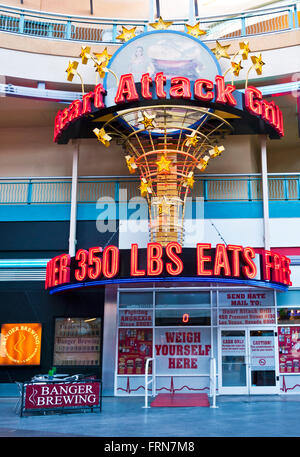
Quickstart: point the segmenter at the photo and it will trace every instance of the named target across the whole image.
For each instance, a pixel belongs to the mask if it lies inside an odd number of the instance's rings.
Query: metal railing
[[[11,205],[60,204],[71,203],[71,177],[48,177],[38,178],[32,177],[30,178],[0,178],[0,205]],[[245,202],[262,201],[262,186],[260,174],[210,175],[196,176],[194,187],[190,195],[194,200],[198,196],[207,202],[241,201]],[[140,197],[138,178],[113,177],[80,177],[78,181],[78,203],[96,203],[100,197],[102,203],[124,203],[135,197]],[[268,174],[269,201],[300,201],[300,173],[288,173],[284,174]]]
[[[216,359],[212,357],[210,360],[210,395],[212,398],[211,408],[218,408],[218,406],[216,404],[216,400],[217,380],[217,376],[216,363]]]
[[[70,41],[121,44],[116,38],[121,31],[121,26],[136,27],[136,35],[153,29],[148,24],[154,21],[146,19],[133,19],[127,20],[121,19],[95,18],[58,14],[24,9],[0,5],[0,31],[14,33],[19,35]],[[210,17],[198,17],[179,19],[174,20],[170,30],[185,31],[185,25],[195,20],[200,21],[202,29],[206,30],[206,35],[200,38],[204,41],[265,34],[295,29],[299,28],[299,2],[294,2],[278,7],[258,9],[243,13],[234,13],[226,15]]]
[[[156,379],[155,380],[156,375],[155,370],[155,358],[148,358],[146,359],[145,372],[145,403],[143,408],[147,409],[151,407],[148,406],[148,396],[149,396],[148,391],[148,387],[151,383],[152,385],[152,396],[156,396],[156,387],[155,383]],[[150,362],[152,362],[152,377],[149,381],[149,370]]]

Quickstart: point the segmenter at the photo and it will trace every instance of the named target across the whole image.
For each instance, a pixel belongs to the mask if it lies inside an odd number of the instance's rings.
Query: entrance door
[[[276,343],[274,330],[240,329],[236,329],[229,330],[219,330],[219,394],[275,394],[279,392],[279,382],[276,373]]]
[[[279,352],[276,349],[275,330],[248,330],[249,346],[249,394],[275,394],[279,392],[279,382],[276,375],[276,359],[275,355]]]

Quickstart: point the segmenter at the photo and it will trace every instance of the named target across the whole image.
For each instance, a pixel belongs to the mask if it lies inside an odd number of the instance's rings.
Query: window
[[[55,324],[55,333],[54,356],[53,365],[81,366],[100,366],[101,318],[92,318],[57,318]]]
[[[300,320],[300,308],[280,308],[278,311],[278,324],[287,324],[291,325],[294,324],[298,324],[299,326]]]

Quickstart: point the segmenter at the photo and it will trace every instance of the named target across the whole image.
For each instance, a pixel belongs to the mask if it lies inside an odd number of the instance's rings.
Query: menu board
[[[300,371],[299,367],[300,363],[300,327],[296,326],[287,327],[281,326],[283,327],[278,327],[278,335],[279,355],[279,359],[280,373],[299,373]]]
[[[147,358],[152,358],[152,345],[153,329],[120,328],[119,331],[118,364],[118,374],[145,374],[145,366]],[[151,364],[148,371],[151,372]]]

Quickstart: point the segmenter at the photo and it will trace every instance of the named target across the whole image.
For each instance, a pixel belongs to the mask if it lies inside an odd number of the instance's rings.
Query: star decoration
[[[92,58],[90,54],[91,48],[86,46],[87,47],[82,47],[81,50],[80,56],[82,59],[82,64],[86,64],[88,63],[88,59]]]
[[[199,163],[197,166],[198,169],[200,169],[200,171],[204,171],[206,169],[208,162],[210,158],[210,156],[205,156],[202,158],[200,158]]]
[[[225,150],[224,146],[215,146],[215,147],[208,151],[208,152],[210,156],[210,158],[214,158],[220,155],[221,155],[221,153]]]
[[[147,130],[148,130],[155,127],[155,122],[153,123],[154,120],[156,116],[154,115],[148,115],[147,112],[144,111],[143,114],[143,118],[139,118],[138,121],[140,123],[144,125],[144,129]]]
[[[113,56],[108,54],[107,47],[100,53],[93,53],[95,56],[98,64],[105,64],[106,67],[107,65],[107,64],[111,58]]]
[[[170,167],[171,161],[167,159],[165,155],[162,155],[159,161],[156,162],[156,163],[158,167],[158,173],[165,171],[168,172],[170,171]]]
[[[164,196],[161,202],[161,203],[158,208],[158,212],[159,216],[169,216],[170,214],[170,208],[171,206],[167,201],[166,197]]]
[[[70,62],[69,60],[69,64],[67,69],[66,70],[67,74],[67,79],[68,81],[72,81],[75,74],[77,74],[77,70],[76,72],[78,66],[78,62],[76,61]]]
[[[243,59],[243,60],[247,60],[248,56],[248,53],[251,52],[249,47],[249,43],[248,41],[244,41],[239,43],[240,48],[239,55],[241,55]]]
[[[144,178],[141,179],[141,184],[139,188],[141,192],[141,196],[144,197],[149,193],[152,193],[152,190],[150,186],[151,183],[149,182]]]
[[[240,70],[244,68],[241,65],[241,60],[238,62],[231,61],[233,62],[231,62],[232,70],[231,68],[232,73],[236,76],[239,76]]]
[[[198,38],[198,37],[206,34],[206,31],[200,29],[200,25],[199,21],[196,25],[192,26],[191,26],[187,24],[186,23],[187,33],[194,37]]]
[[[223,46],[216,40],[216,48],[213,48],[212,51],[215,55],[218,61],[221,58],[225,58],[230,59],[230,57],[227,51],[230,46],[231,45],[227,45]]]
[[[134,157],[132,157],[129,155],[128,154],[125,158],[129,171],[131,174],[135,173],[136,169],[137,169],[137,165],[136,165]]]
[[[194,174],[192,171],[188,174],[187,178],[184,183],[184,186],[187,186],[191,188],[192,190],[195,181],[194,180]]]
[[[106,147],[108,147],[112,138],[105,132],[104,128],[98,129],[99,128],[95,128],[93,131],[97,138],[99,142],[103,143]]]
[[[99,65],[96,61],[94,64],[95,70],[95,72],[98,72],[99,76],[101,77],[99,78],[104,78],[106,73],[105,68],[105,64],[101,63]]]
[[[127,29],[126,27],[122,26],[122,33],[116,37],[118,39],[124,42],[126,42],[135,37],[135,33],[136,27],[130,28],[132,29]]]
[[[166,29],[172,25],[174,23],[170,21],[164,21],[161,16],[160,16],[158,21],[154,23],[149,23],[149,25],[153,28],[157,30],[162,30]]]
[[[186,139],[187,137],[186,144],[187,146],[191,146],[195,147],[199,141],[196,135],[196,131],[193,131],[193,133],[189,135],[186,134]]]
[[[255,69],[257,74],[260,75],[262,74],[262,66],[266,64],[262,61],[262,57],[260,53],[259,55],[255,56],[251,56],[251,61],[252,59],[254,69]]]

